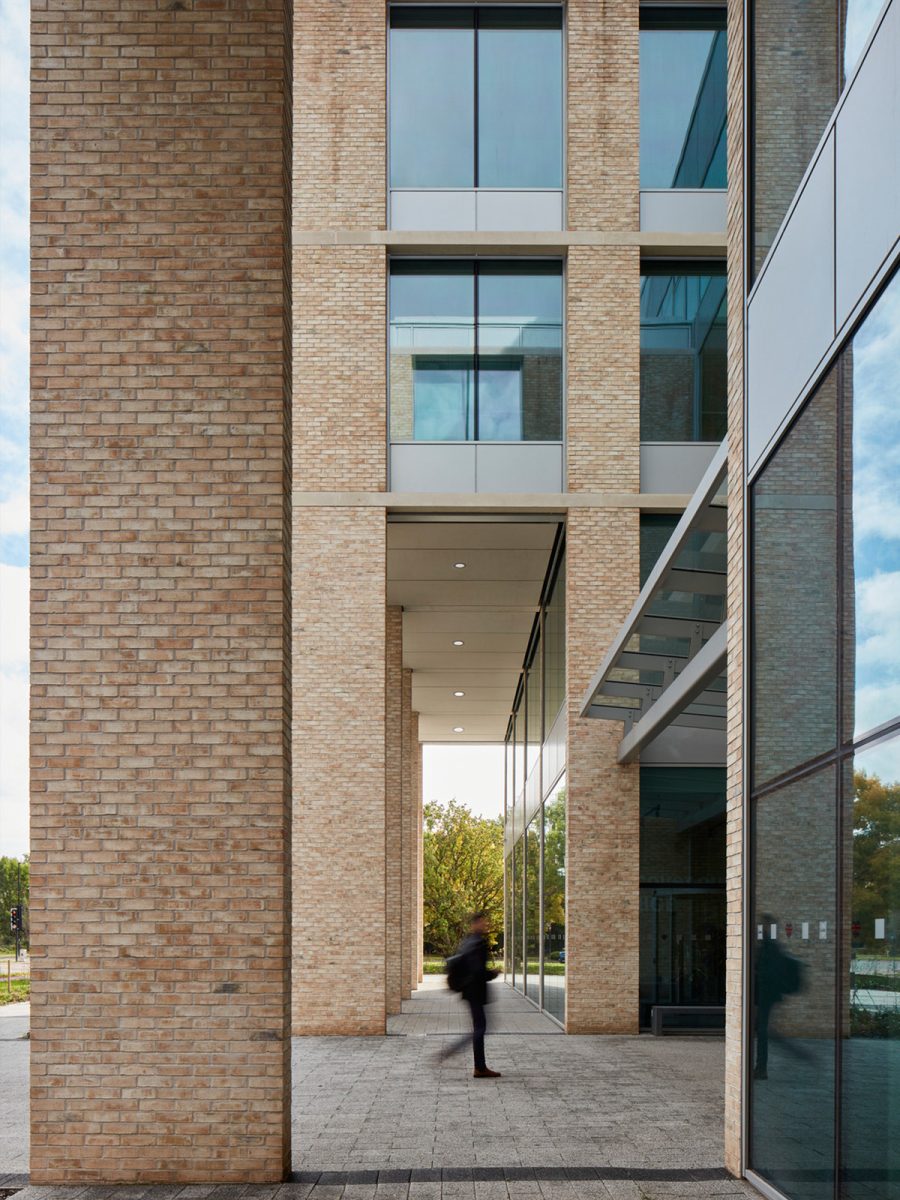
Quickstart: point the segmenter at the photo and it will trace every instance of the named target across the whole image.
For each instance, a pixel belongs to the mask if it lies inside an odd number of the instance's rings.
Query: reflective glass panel
[[[474,272],[471,264],[446,261],[392,262],[390,278],[390,399],[392,440],[460,441],[473,437],[475,413],[474,393],[475,309]]]
[[[848,969],[842,980],[842,1196],[848,1200],[892,1200],[900,1186],[900,929],[900,738],[872,745],[849,759],[843,772],[845,928],[849,925]]]
[[[478,186],[501,188],[562,188],[562,39],[560,10],[519,10],[483,9],[479,11],[478,48]]]
[[[725,130],[726,126],[726,38],[723,13],[672,8],[642,12],[640,40],[640,186],[647,189],[702,188],[724,188],[726,184]]]
[[[542,740],[541,665],[541,644],[538,638],[532,663],[527,672],[527,769],[530,774],[537,764]]]
[[[705,266],[696,270],[674,274],[645,265],[641,280],[640,379],[641,441],[720,441],[725,435],[727,404],[726,321],[726,283],[724,268]]]
[[[842,385],[844,412],[845,466],[844,576],[849,618],[845,622],[844,664],[847,695],[844,707],[844,735],[855,737],[900,716],[900,464],[900,406],[897,399],[900,374],[900,275],[895,277],[855,335],[851,348],[842,353]]]
[[[560,263],[488,263],[479,263],[477,348],[478,358],[478,439],[494,441],[559,441],[562,436],[562,279]]]
[[[751,495],[753,571],[752,739],[754,787],[832,748],[836,745],[836,626],[837,592],[836,498],[836,370],[832,369],[754,484]]]
[[[545,673],[544,706],[545,737],[549,734],[565,699],[565,560],[562,558],[547,606],[544,625],[544,669]]]
[[[843,71],[845,81],[853,72],[884,5],[883,0],[845,0],[843,51]]]
[[[757,799],[752,806],[754,881],[751,907],[753,968],[752,989],[753,1002],[750,1165],[795,1200],[821,1200],[832,1195],[834,1184],[835,1027],[835,987],[840,935],[836,922],[835,768],[831,767]]]
[[[525,910],[526,931],[525,935],[526,955],[526,994],[536,1002],[540,1003],[540,974],[541,924],[540,899],[541,841],[540,817],[536,817],[529,825],[525,838],[526,855]]]
[[[516,844],[514,854],[513,892],[512,899],[513,927],[513,964],[514,986],[523,991],[524,985],[523,923],[524,837],[524,836]]]
[[[471,12],[449,9],[392,9],[390,43],[390,185],[395,188],[474,187],[475,101],[474,74],[474,25]]]
[[[560,1022],[565,1021],[566,951],[566,887],[566,781],[563,775],[543,807],[544,833],[544,877],[543,929],[544,951],[543,976],[543,1007]]]

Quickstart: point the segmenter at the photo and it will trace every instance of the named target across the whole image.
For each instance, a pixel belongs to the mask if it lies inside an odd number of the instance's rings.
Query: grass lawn
[[[30,978],[12,978],[10,986],[12,990],[8,990],[6,976],[0,976],[0,1006],[12,1003],[28,1000],[30,996]]]

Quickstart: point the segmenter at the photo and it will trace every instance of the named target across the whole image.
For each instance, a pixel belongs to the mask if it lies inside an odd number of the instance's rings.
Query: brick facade
[[[161,7],[134,0],[36,0],[33,6],[32,147],[32,844],[31,1183],[275,1182],[289,1169],[290,1052],[286,1004],[289,988],[289,693],[286,657],[290,363],[284,340],[291,282],[285,270],[289,67],[284,0]]]

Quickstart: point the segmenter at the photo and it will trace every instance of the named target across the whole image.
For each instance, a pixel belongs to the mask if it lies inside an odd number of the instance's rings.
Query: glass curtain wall
[[[640,435],[642,441],[668,442],[721,441],[726,431],[727,393],[726,332],[726,280],[724,263],[643,263],[641,281],[640,368]]]
[[[878,0],[804,0],[800,3],[783,0],[752,0],[750,7],[753,54],[751,58],[750,95],[750,225],[752,241],[748,271],[748,287],[753,282],[775,238],[847,79],[853,72],[883,6]]]
[[[793,1200],[889,1200],[900,1187],[900,851],[900,523],[897,518],[897,465],[900,460],[900,413],[896,401],[900,359],[900,278],[895,276],[752,485],[751,838],[752,1043],[749,1164]]]
[[[510,938],[522,949],[511,954],[510,982],[562,1023],[565,1015],[565,927],[566,791],[563,753],[547,739],[565,704],[565,559],[558,545],[536,623],[523,682],[517,693],[507,739],[508,751],[521,766],[507,786],[507,878],[512,880],[512,894],[507,896],[507,912],[512,914]],[[517,866],[524,861],[524,872]]]
[[[642,6],[640,18],[640,185],[642,189],[726,188],[726,113],[727,85],[725,8],[675,5],[670,7]]]
[[[562,10],[558,7],[480,6],[476,8],[402,5],[390,9],[390,187],[395,188],[483,188],[558,189],[562,187]]]
[[[562,264],[558,261],[518,260],[394,259],[390,267],[390,425],[392,441],[464,442],[473,440],[503,442],[562,440]]]

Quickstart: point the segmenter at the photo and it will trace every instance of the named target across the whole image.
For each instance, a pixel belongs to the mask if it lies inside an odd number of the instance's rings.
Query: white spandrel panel
[[[475,443],[405,443],[392,445],[390,449],[390,491],[397,492],[440,493],[471,493],[475,491]]]
[[[561,443],[478,443],[476,454],[476,490],[480,493],[558,493],[562,491],[563,477],[563,449]]]
[[[727,191],[715,189],[669,189],[665,190],[642,190],[640,194],[640,230],[647,232],[696,233],[724,233],[727,225]]]
[[[747,375],[749,409],[747,435],[748,471],[753,469],[775,433],[779,430],[834,338],[834,137],[831,133],[782,234],[749,305]]]
[[[900,235],[900,49],[900,3],[891,5],[838,115],[836,125],[836,211],[837,231],[836,292],[838,328],[848,318]]]
[[[410,189],[406,190],[392,190],[390,198],[390,222],[392,230],[405,231],[471,231],[476,229],[476,202],[474,190],[436,190]]]
[[[640,448],[640,489],[642,493],[693,494],[718,450],[719,443],[699,442],[658,443],[642,442]]]
[[[479,231],[533,232],[540,231],[560,231],[563,226],[563,197],[561,191],[529,191],[480,189],[477,193],[477,227]]]

